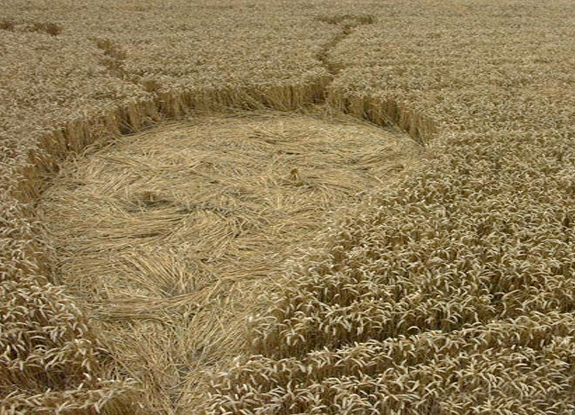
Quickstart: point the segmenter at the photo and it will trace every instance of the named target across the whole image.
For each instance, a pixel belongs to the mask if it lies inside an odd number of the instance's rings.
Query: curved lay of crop
[[[206,399],[200,392],[210,386],[206,371],[229,369],[234,356],[248,353],[245,317],[262,310],[262,293],[278,290],[284,260],[300,256],[311,246],[328,219],[345,206],[358,201],[411,165],[419,150],[414,141],[347,116],[266,112],[194,117],[188,121],[173,123],[121,139],[111,145],[65,162],[59,176],[44,194],[39,208],[60,265],[58,279],[77,298],[108,349],[130,377],[145,387],[141,402],[158,411],[190,410]]]
[[[269,1],[96,1],[88,3],[5,0],[0,18],[0,369],[0,413],[118,414],[151,413],[257,414],[569,414],[574,410],[575,296],[575,144],[574,5],[570,1],[536,2],[531,0]],[[169,154],[158,172],[146,157],[163,152],[152,147],[143,155],[124,147],[133,166],[116,166],[109,149],[122,149],[132,133],[169,119],[234,111],[282,110],[301,118],[303,109],[320,104],[377,124],[405,131],[424,152],[417,166],[393,181],[346,202],[305,244],[295,238],[283,247],[272,238],[250,249],[285,249],[286,260],[268,262],[279,284],[262,289],[240,336],[228,344],[241,344],[236,359],[203,371],[199,396],[177,395],[197,380],[185,376],[194,358],[201,360],[200,346],[136,367],[149,356],[157,356],[170,338],[197,342],[201,335],[173,315],[193,317],[194,308],[180,309],[180,300],[215,275],[234,277],[231,267],[206,274],[183,265],[194,263],[176,231],[184,229],[181,215],[196,215],[187,238],[190,252],[205,242],[217,254],[217,234],[205,232],[207,219],[229,221],[227,231],[238,231],[238,212],[261,212],[261,221],[274,225],[264,208],[269,201],[260,194],[258,205],[235,196],[237,210],[227,216],[220,202],[253,162],[264,169],[264,153],[243,154],[236,168],[230,154],[218,184],[192,172],[197,189],[213,187],[216,199],[198,204],[178,178],[170,176]],[[301,191],[309,181],[300,166],[274,179],[277,186]],[[96,307],[136,289],[134,303],[146,296],[135,319],[129,306]],[[127,318],[122,336],[112,341],[107,320]],[[112,271],[99,253],[125,255],[122,266]],[[92,255],[94,270],[74,268],[75,256]],[[135,187],[115,183],[108,170],[120,169]],[[151,230],[138,229],[145,214],[155,223]],[[160,258],[173,267],[167,272],[154,268]],[[235,144],[245,150],[255,142],[240,138]],[[322,153],[333,166],[346,159]],[[240,326],[240,315],[218,321]],[[131,248],[121,239],[136,229]],[[138,176],[154,184],[151,190],[138,184]],[[102,209],[116,209],[108,223]],[[136,345],[129,331],[147,339]],[[208,143],[194,144],[207,157]],[[319,189],[330,185],[314,176]],[[345,179],[363,188],[359,177]],[[166,370],[145,374],[154,365]]]

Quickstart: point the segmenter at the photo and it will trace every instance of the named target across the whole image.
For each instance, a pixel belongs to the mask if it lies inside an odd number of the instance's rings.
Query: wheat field
[[[575,409],[575,277],[575,74],[575,5],[570,1],[494,0],[296,0],[132,1],[3,0],[0,25],[0,414],[403,414],[571,414]]]

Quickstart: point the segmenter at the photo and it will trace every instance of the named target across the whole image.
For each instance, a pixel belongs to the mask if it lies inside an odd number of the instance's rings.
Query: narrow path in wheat
[[[323,46],[317,56],[318,59],[322,64],[334,78],[343,68],[331,59],[331,53],[342,41],[353,33],[356,29],[362,25],[373,23],[373,18],[368,15],[363,16],[347,15],[329,16],[319,17],[317,20],[321,22],[338,26],[340,30],[330,41]]]

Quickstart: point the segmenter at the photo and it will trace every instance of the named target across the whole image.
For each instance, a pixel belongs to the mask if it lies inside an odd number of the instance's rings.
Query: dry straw
[[[84,305],[103,338],[110,339],[106,346],[131,377],[138,379],[146,390],[146,405],[168,411],[174,405],[190,409],[206,386],[200,371],[215,367],[225,368],[234,356],[246,352],[244,320],[261,308],[259,297],[279,282],[282,261],[301,254],[328,220],[342,206],[359,201],[363,192],[387,182],[412,163],[419,149],[411,140],[349,117],[324,114],[316,111],[308,115],[291,115],[276,113],[246,114],[224,117],[195,117],[188,123],[175,123],[117,141],[112,145],[69,162],[42,199],[43,220],[50,232],[60,265],[61,281]]]
[[[493,2],[407,0],[382,4],[359,1],[321,1],[308,5],[269,2],[240,5],[235,2],[90,2],[79,12],[58,0],[47,8],[9,1],[0,28],[0,290],[2,311],[0,329],[0,411],[11,413],[103,413],[317,414],[565,414],[573,411],[573,237],[575,182],[573,140],[572,2],[503,1]],[[148,148],[150,154],[105,159],[108,170],[64,159],[96,142],[85,160],[98,161],[98,150],[118,136],[194,111],[294,109],[321,101],[379,125],[395,125],[427,148],[426,164],[398,182],[363,196],[363,203],[321,222],[311,217],[333,202],[332,196],[351,201],[356,190],[368,185],[350,173],[333,172],[334,181],[311,171],[309,165],[281,166],[282,175],[251,176],[252,195],[268,186],[293,191],[286,200],[268,193],[250,200],[241,178],[274,160],[261,149],[276,146],[303,163],[305,156],[270,132],[232,143],[252,149],[238,156],[221,156],[225,177],[219,176],[217,163],[187,166],[188,180],[199,187],[192,196],[189,187],[174,189],[175,178],[162,175],[183,160],[157,165],[144,159],[161,153],[163,146]],[[61,184],[71,198],[88,188],[70,173],[73,169],[102,177],[94,182],[105,194],[98,212],[91,193],[75,204],[59,203],[74,218],[65,224],[78,230],[52,242],[38,222],[37,201],[62,166]],[[387,162],[362,149],[358,163],[388,178]],[[284,226],[275,213],[302,201],[305,192],[315,195],[303,210],[286,211]],[[124,191],[141,179],[128,172],[139,172],[155,185]],[[295,230],[301,225],[307,232],[324,226],[321,241]],[[241,316],[257,311],[247,334]],[[238,254],[250,253],[246,268],[236,268]],[[311,165],[338,164],[323,153]],[[242,233],[262,232],[239,248]],[[215,375],[193,375],[210,364]],[[212,151],[203,141],[199,155],[208,158]],[[256,282],[275,277],[281,286]],[[169,344],[174,353],[157,353]],[[208,250],[212,256],[199,255],[196,248]],[[74,280],[73,272],[91,277]],[[251,160],[256,166],[238,168]]]

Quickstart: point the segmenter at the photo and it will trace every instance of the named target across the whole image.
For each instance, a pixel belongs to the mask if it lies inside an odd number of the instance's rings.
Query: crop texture
[[[574,410],[575,287],[574,272],[575,183],[574,6],[571,2],[429,0],[371,1],[167,1],[93,2],[5,0],[0,21],[0,413],[79,414],[188,413],[221,414],[568,414]],[[162,121],[237,111],[300,111],[313,105],[328,107],[385,128],[405,131],[423,154],[409,170],[378,186],[366,185],[366,193],[336,212],[304,243],[294,237],[284,252],[289,259],[271,263],[276,284],[269,284],[246,314],[218,321],[244,327],[229,344],[241,343],[234,361],[201,374],[206,383],[197,396],[182,397],[179,370],[190,370],[173,356],[153,363],[166,369],[139,379],[119,356],[100,317],[126,318],[125,307],[111,308],[99,316],[81,288],[88,280],[65,277],[68,241],[94,243],[99,224],[88,210],[104,198],[89,203],[89,193],[72,204],[61,203],[61,213],[76,210],[87,219],[76,227],[87,234],[58,234],[49,203],[60,204],[55,186],[90,171],[86,160],[101,150]],[[173,263],[169,274],[152,267],[167,252],[136,243],[153,265],[136,258],[118,274],[132,278],[153,274],[157,280],[139,280],[140,285],[180,306],[178,295],[194,294],[193,278],[209,278],[182,268],[177,255],[161,259]],[[161,209],[190,209],[209,218],[215,204],[175,206],[166,190],[169,168],[157,173],[154,192],[135,191],[124,200],[134,211],[152,215],[158,226],[142,237],[161,237],[173,214]],[[145,347],[161,349],[169,339],[195,335],[191,326],[177,325],[157,336],[151,302],[143,310],[142,323],[127,322],[149,340]],[[306,184],[301,167],[281,177],[290,186]],[[115,227],[130,228],[115,216],[101,245],[112,244]],[[242,164],[219,179],[228,188]],[[105,257],[95,257],[94,277],[105,268]],[[221,249],[213,233],[199,242]],[[273,250],[274,240],[256,246]],[[161,330],[171,319],[169,306]],[[124,172],[127,178],[142,166]],[[410,145],[397,147],[416,153]]]

